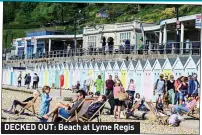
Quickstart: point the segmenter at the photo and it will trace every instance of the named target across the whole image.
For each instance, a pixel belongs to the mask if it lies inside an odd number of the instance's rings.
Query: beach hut
[[[198,80],[200,80],[201,76],[200,66],[202,66],[200,64],[201,60],[200,58],[196,65],[197,66],[197,70]]]
[[[94,80],[95,82],[98,77],[98,75],[102,75],[100,74],[100,70],[98,66],[97,62],[93,62],[94,68]],[[102,76],[101,77],[102,79]]]
[[[143,81],[143,67],[144,63],[140,60],[138,60],[138,61],[135,68],[135,73],[136,83],[135,81],[136,87],[136,93],[138,93],[142,96],[143,96],[142,93],[143,95],[142,88],[143,83],[142,83],[145,79]]]
[[[108,63],[107,61],[103,61],[100,67],[100,69],[103,73],[104,71],[105,76],[104,74],[105,78],[106,81],[109,77],[108,72],[107,74],[106,70]]]
[[[64,68],[65,71],[64,74],[64,87],[65,89],[69,89],[69,67],[67,61],[64,65],[65,70]]]
[[[184,76],[185,74],[184,70],[184,66],[188,59],[188,57],[178,57],[175,62],[173,66],[173,76],[174,74],[175,78],[179,78],[180,76]]]
[[[175,63],[176,59],[177,58],[167,58],[164,63],[162,67],[163,74],[166,76],[167,74],[168,78],[169,79],[170,79],[170,75],[173,74],[172,71],[173,64]]]
[[[164,59],[156,59],[154,63],[152,71],[153,71],[153,85],[157,80],[158,78],[159,80],[159,76],[162,72],[163,74],[162,67],[164,64],[166,60]]]
[[[84,68],[84,64],[86,63],[81,62],[78,64],[79,68],[80,76],[80,80],[79,80],[81,85],[81,89],[83,87],[84,81],[86,77],[86,74]]]
[[[120,68],[122,63],[121,61],[117,61],[114,63],[113,70],[113,74],[114,78],[116,76],[118,76],[119,80],[121,77],[121,72]]]
[[[39,71],[38,77],[39,75],[39,80],[38,87],[42,88],[43,86],[43,76],[44,78],[43,71],[43,67],[44,66],[40,65],[38,67],[38,73]]]
[[[51,65],[47,65],[48,77],[48,81],[47,79],[48,86],[50,86],[51,88],[52,84],[52,79],[51,81],[52,75],[52,71],[53,73]]]
[[[138,78],[136,78],[135,68],[137,64],[138,61],[135,61],[133,60],[129,62],[127,76],[127,84],[129,84],[130,80],[133,79],[135,84],[135,88],[136,86],[136,82]]]
[[[127,90],[129,81],[128,82],[129,78],[128,73],[128,69],[130,62],[130,61],[125,60],[123,61],[122,61],[120,69],[121,73],[121,78],[118,78],[123,81],[124,86],[125,90]]]
[[[13,84],[11,85],[16,86],[18,86],[18,76],[19,76],[21,71],[17,68],[14,68],[13,66]],[[2,76],[4,77],[3,73]],[[3,71],[2,74],[4,71],[3,69]],[[20,81],[22,82],[22,80]],[[35,68],[36,68],[36,67],[35,66]],[[2,80],[3,82],[3,79]],[[23,83],[21,83],[21,84],[22,84]]]
[[[8,78],[7,76],[8,66],[3,66],[2,69],[3,69],[2,76],[2,83],[5,85],[7,85],[7,79],[8,81],[7,77]]]
[[[197,62],[199,61],[200,57],[201,56],[190,56],[184,66],[185,74],[186,76],[190,75],[194,75],[192,74],[197,73]]]
[[[55,64],[55,88],[60,88],[60,83],[59,85],[60,79],[60,65],[59,64]]]
[[[147,60],[143,68],[143,81],[144,79],[143,84],[143,93],[145,97],[145,98],[149,100],[152,99],[153,93],[153,74],[152,69],[155,62],[155,60]]]
[[[70,70],[69,74],[70,72],[69,79],[69,86],[72,90],[72,85],[74,85],[73,82],[73,72],[74,68],[73,67],[73,63],[71,63],[73,62],[69,63]]]
[[[44,85],[48,85],[48,81],[49,75],[47,74],[49,74],[48,70],[48,66],[47,63],[44,67]]]
[[[105,72],[106,74],[106,76],[112,75],[113,80],[115,76],[113,76],[113,68],[115,64],[115,62],[111,62],[113,61],[109,62],[108,61]]]
[[[122,84],[126,91],[127,89],[127,73],[128,67],[130,62],[128,61],[123,61],[121,67],[120,66],[121,74],[121,78],[120,79]]]

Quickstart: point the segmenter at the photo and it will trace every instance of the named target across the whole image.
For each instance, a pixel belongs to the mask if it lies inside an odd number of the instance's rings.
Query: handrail
[[[32,54],[26,57],[24,55],[20,56],[10,56],[10,59],[13,60],[33,59],[46,58],[65,57],[85,56],[92,55],[107,55],[126,54],[146,55],[159,54],[169,54],[188,55],[186,54],[195,55],[200,55],[200,51],[201,47],[200,45],[200,41],[191,41],[189,42],[172,42],[164,44],[153,43],[149,43],[144,45],[143,44],[139,45],[131,44],[121,45],[117,45],[101,47],[93,47],[72,49],[66,50],[67,49],[62,50],[48,51],[44,53],[43,52],[39,52],[36,54]]]

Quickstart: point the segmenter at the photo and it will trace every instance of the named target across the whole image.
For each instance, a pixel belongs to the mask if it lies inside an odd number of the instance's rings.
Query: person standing
[[[174,84],[175,84],[174,76],[172,75],[170,75],[170,80],[167,81],[167,89],[169,97],[169,101],[168,99],[169,103],[169,104],[173,104],[174,106],[175,96],[175,88]]]
[[[89,73],[86,79],[86,83],[87,89],[86,93],[87,91],[87,95],[90,91],[90,88],[92,81],[90,74]]]
[[[21,87],[21,81],[22,79],[21,72],[18,77],[18,87]]]
[[[33,80],[33,89],[36,89],[37,87],[37,75],[38,74],[34,73]]]
[[[38,90],[39,78],[39,77],[36,73],[37,77],[37,82],[36,87]]]
[[[109,75],[109,78],[106,80],[105,85],[106,94],[105,94],[109,100],[109,103],[111,107],[110,112],[110,114],[113,114],[114,108],[114,101],[113,92],[114,84],[115,84],[113,80],[112,81],[112,77],[113,76]]]
[[[189,88],[188,86],[188,92],[189,96],[192,95],[192,94],[195,90],[195,82],[192,75],[189,75],[188,78],[188,84]]]
[[[166,89],[165,83],[166,85],[164,78],[163,80],[164,76],[163,74],[160,74],[159,79],[157,79],[156,83],[154,85],[153,95],[156,97],[156,103],[159,103],[157,101],[163,102],[163,98],[165,92],[166,93],[165,87]]]
[[[29,72],[26,77],[27,90],[28,89],[29,89],[31,81],[31,77]]]
[[[132,98],[134,99],[135,90],[135,86],[134,81],[135,80],[131,79],[129,84],[128,87],[128,92],[132,94],[133,95]]]
[[[101,75],[98,75],[98,78],[97,78],[95,83],[94,84],[96,88],[96,93],[101,93],[102,86],[103,82],[101,78]]]
[[[196,97],[198,96],[198,90],[200,87],[199,80],[198,82],[197,75],[195,73],[193,76],[195,87],[195,88],[192,94],[195,98]]]
[[[27,83],[27,74],[25,74],[24,80],[25,80],[24,84],[26,87]]]
[[[183,77],[182,82],[178,87],[177,90],[179,93],[179,101],[180,99],[179,103],[181,105],[184,100],[185,96],[188,94],[188,77]]]
[[[121,93],[122,88],[120,84],[121,83],[117,81],[114,87],[113,91],[115,104],[114,111],[114,119],[116,119],[117,118],[116,115],[118,114],[118,119],[120,119],[121,107],[123,105],[123,101],[121,101],[119,100],[119,96],[118,95],[120,91]]]
[[[105,86],[106,92],[106,96],[109,96],[111,92],[112,94],[113,92],[113,88],[115,83],[114,82],[112,79],[112,75],[109,75],[108,81],[107,79],[105,83],[106,85]]]

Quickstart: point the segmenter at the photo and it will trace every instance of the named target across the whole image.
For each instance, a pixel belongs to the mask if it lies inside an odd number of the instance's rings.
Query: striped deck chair
[[[167,119],[170,117],[162,113],[158,112],[154,105],[152,101],[145,101],[145,102],[149,108],[150,111],[154,114],[155,118],[156,121],[160,124],[167,125]]]
[[[108,99],[104,102],[106,103],[103,103],[103,105],[89,118],[84,116],[84,115],[80,117],[82,122],[89,122],[96,118],[98,119],[98,122],[101,122],[101,116],[105,106],[108,101]]]
[[[90,98],[92,99],[89,98],[87,99],[85,99],[83,104],[80,110],[78,110],[80,111],[76,113],[76,115],[69,119],[69,122],[73,122],[74,121],[78,122],[80,117],[87,113],[89,107],[94,100],[94,98]]]
[[[36,114],[35,107],[35,103],[37,99],[39,96],[35,96],[32,100],[27,103],[27,105],[26,105],[22,108],[18,114],[15,114],[18,116],[23,112],[26,110],[27,110],[32,113],[34,113],[32,114],[38,116],[38,114]]]
[[[76,116],[77,118],[77,115],[83,104],[85,100],[86,99],[82,100],[82,101],[79,105],[74,112],[75,113],[72,113],[70,117],[66,118],[60,115],[57,116],[63,119],[61,120],[65,120],[63,121],[68,122],[72,117]]]
[[[197,99],[195,104],[190,108],[188,112],[182,111],[181,109],[181,112],[187,116],[191,116],[192,117],[200,119],[199,118],[199,114],[198,117],[193,115],[193,111],[199,101],[199,99]]]

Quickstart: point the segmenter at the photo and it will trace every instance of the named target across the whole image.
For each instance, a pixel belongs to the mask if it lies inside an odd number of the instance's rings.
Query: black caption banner
[[[112,122],[102,122],[78,123],[33,123],[35,122],[30,123],[24,122],[2,122],[1,125],[1,130],[2,134],[49,134],[140,134],[140,123],[138,122],[120,122],[116,123]]]

